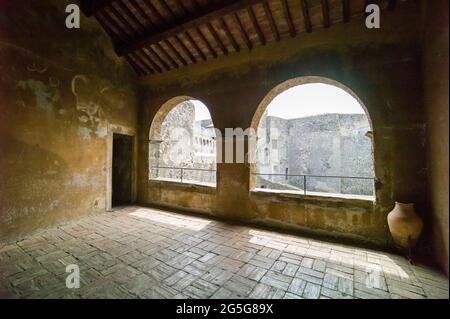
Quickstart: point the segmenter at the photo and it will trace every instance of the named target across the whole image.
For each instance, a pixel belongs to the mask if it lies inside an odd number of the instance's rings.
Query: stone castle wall
[[[327,114],[288,120],[265,115],[261,121],[258,143],[257,156],[257,173],[262,174],[312,175],[321,177],[306,177],[307,190],[317,192],[369,195],[373,195],[373,181],[344,178],[327,178],[322,176],[373,177],[372,142],[366,135],[370,128],[367,117],[363,114]],[[280,189],[293,186],[300,190],[304,190],[305,177],[295,177],[260,175],[256,187],[268,187],[266,180],[280,184]]]
[[[150,173],[150,178],[162,178],[180,181],[182,176],[184,182],[215,183],[215,172],[203,170],[216,170],[216,164],[214,131],[207,127],[212,121],[195,121],[195,107],[192,102],[186,101],[173,108],[167,115],[161,126],[161,137],[154,148],[156,149],[157,155]]]

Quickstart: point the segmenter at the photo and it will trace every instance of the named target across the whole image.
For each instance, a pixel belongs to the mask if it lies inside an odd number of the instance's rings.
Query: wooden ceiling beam
[[[135,9],[147,22],[153,29],[157,28],[153,21],[151,19],[146,13],[136,0],[129,0],[130,3]]]
[[[145,53],[143,55],[143,50],[140,50],[135,52],[135,56],[139,57],[140,61],[142,61],[142,62],[148,71],[149,73],[154,74],[155,72],[151,64],[147,59],[147,57]]]
[[[343,14],[343,21],[344,23],[348,23],[350,20],[350,0],[342,0]]]
[[[117,42],[123,41],[123,37],[117,34],[121,33],[119,32],[116,33],[103,19],[105,19],[103,15],[99,12],[97,12],[95,16],[97,20],[104,29],[108,35],[112,38],[113,42],[119,43]]]
[[[209,21],[206,25],[208,29],[208,30],[214,38],[214,39],[222,51],[224,55],[228,55],[229,54],[228,50],[218,35],[212,24]]]
[[[252,7],[250,7],[252,6],[248,7],[248,13],[255,29],[261,44],[264,45],[266,44],[266,39],[264,33],[263,33],[261,28],[259,25]]]
[[[129,34],[125,31],[121,25],[112,17],[111,13],[103,9],[101,10],[96,12],[96,15],[101,14],[109,24],[111,24],[123,40],[125,43],[130,38]]]
[[[133,21],[135,25],[137,25],[139,30],[138,31],[142,33],[146,31],[146,27],[145,26],[136,16],[128,7],[128,6],[121,1],[118,1],[117,3],[120,9]]]
[[[300,2],[302,10],[304,20],[305,28],[308,33],[311,33],[312,31],[312,25],[310,16],[309,11],[309,7],[307,1],[308,0],[300,0]]]
[[[207,58],[206,56],[198,45],[194,40],[188,31],[185,31],[185,35],[191,45],[197,52],[200,57],[205,61],[207,60]]]
[[[158,64],[154,62],[150,54],[148,53],[143,49],[141,49],[140,52],[147,58],[151,65],[154,70],[159,73],[162,73],[163,70],[161,68]]]
[[[323,19],[323,25],[325,28],[329,28],[330,26],[330,20],[329,9],[328,0],[321,0],[322,11]]]
[[[160,13],[150,0],[145,0],[144,2],[148,9],[156,16],[159,21],[164,23],[164,22],[168,20]]]
[[[113,5],[112,5],[105,9],[109,9],[113,14],[121,23],[124,27],[124,31],[133,37],[135,32],[139,33],[139,30],[135,27],[126,19],[123,16]],[[134,33],[133,31],[134,29]]]
[[[277,42],[281,40],[280,34],[276,25],[275,20],[273,16],[272,12],[268,3],[267,0],[265,0],[261,3],[263,3],[263,7],[265,12],[266,17],[268,18],[271,29]]]
[[[175,0],[175,4],[180,12],[183,14],[181,15],[187,15],[189,13],[188,10],[184,4],[179,0]]]
[[[283,10],[287,24],[289,28],[290,35],[291,37],[295,37],[297,35],[296,32],[295,26],[293,22],[291,14],[287,0],[281,0]]]
[[[176,20],[177,18],[177,16],[173,10],[167,3],[165,0],[159,0],[159,2],[166,12],[168,13],[172,20]]]
[[[250,39],[237,13],[235,12],[232,16],[240,31],[241,35],[249,50],[252,50],[253,48],[253,44]]]
[[[153,55],[158,62],[168,71],[172,70],[171,69],[167,62],[163,60],[159,54],[153,49],[154,48],[150,46],[147,48],[151,55]]]
[[[129,55],[138,66],[142,69],[145,74],[151,73],[151,72],[146,65],[142,62],[140,57],[135,54],[137,53],[134,53]]]
[[[223,28],[229,40],[233,47],[236,52],[240,52],[240,48],[237,42],[233,36],[229,28],[226,23],[225,19],[222,16],[219,20],[220,23],[222,28]]]
[[[139,76],[147,75],[147,73],[142,69],[139,66],[130,56],[125,56],[126,61],[127,61],[138,75]]]
[[[169,61],[173,68],[178,69],[179,67],[179,66],[173,58],[166,51],[160,43],[156,43],[155,45],[165,58],[165,59]]]
[[[205,44],[209,52],[212,54],[213,58],[217,58],[218,56],[214,49],[209,42],[202,32],[199,27],[196,27],[196,30],[202,40]]]
[[[202,10],[187,16],[182,17],[173,21],[167,23],[159,33],[149,32],[133,40],[129,43],[125,45],[121,45],[116,48],[116,52],[121,56],[148,45],[159,42],[166,38],[169,38],[177,34],[183,33],[185,30],[195,28],[205,24],[225,15],[247,8],[255,4],[259,3],[264,0],[226,0],[228,1],[215,2]],[[146,0],[145,4],[151,4],[150,0]]]
[[[169,49],[173,52],[179,61],[185,66],[187,66],[188,63],[187,62],[184,58],[173,45],[170,41],[171,40],[168,39],[164,40],[164,42]]]
[[[197,62],[197,60],[190,50],[187,47],[184,43],[179,37],[178,35],[175,35],[174,38],[177,43],[179,47],[181,47],[184,52],[190,59],[193,64],[196,64]]]
[[[88,17],[94,16],[95,14],[116,0],[80,0],[80,3],[79,1],[81,11]]]

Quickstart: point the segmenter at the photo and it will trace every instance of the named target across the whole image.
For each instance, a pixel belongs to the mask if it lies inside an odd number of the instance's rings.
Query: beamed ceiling
[[[94,16],[113,40],[117,54],[125,58],[139,76],[151,75],[168,71],[233,53],[251,50],[257,46],[263,46],[268,43],[313,32],[319,28],[328,28],[337,23],[348,23],[352,17],[363,15],[366,4],[377,3],[384,9],[395,9],[396,0],[375,1],[359,0],[81,0],[82,11],[88,16]]]

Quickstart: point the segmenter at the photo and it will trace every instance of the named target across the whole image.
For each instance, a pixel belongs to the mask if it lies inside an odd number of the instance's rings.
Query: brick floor
[[[437,271],[418,265],[412,266],[403,257],[375,251],[271,232],[147,208],[131,207],[112,213],[106,213],[83,219],[38,233],[12,244],[0,244],[0,297],[37,298],[290,298],[448,298],[448,279]],[[80,267],[81,281],[79,289],[66,289],[66,267],[71,263]]]

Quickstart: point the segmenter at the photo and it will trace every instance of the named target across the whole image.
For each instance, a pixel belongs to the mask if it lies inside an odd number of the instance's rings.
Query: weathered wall
[[[448,275],[449,269],[449,175],[449,121],[449,66],[448,61],[449,57],[448,36],[448,8],[449,2],[445,0],[435,0],[431,1],[424,1],[424,7],[425,27],[423,37],[424,48],[423,56],[424,90],[424,101],[426,109],[426,115],[428,139],[427,155],[428,159],[429,195],[430,205],[425,236],[431,239],[428,245],[430,251],[434,253],[440,265]]]
[[[126,65],[115,56],[109,39],[94,19],[85,19],[82,15],[81,30],[65,28],[65,6],[73,1],[0,1],[0,235],[0,239],[11,239],[39,228],[51,225],[86,214],[104,211],[106,200],[106,144],[110,126],[115,124],[136,129],[135,97],[132,82],[135,77]]]
[[[286,174],[286,168],[289,174],[297,175],[301,174],[323,176],[373,177],[372,140],[365,134],[371,130],[366,114],[322,114],[313,116],[287,120],[275,117],[262,118],[263,127],[258,126],[257,156],[258,160],[256,166],[257,172],[263,174]],[[373,181],[369,180],[309,177],[305,179],[301,176],[292,176],[288,178],[281,176],[259,175],[258,180],[262,179],[283,184],[288,183],[303,190],[305,181],[308,191],[363,195],[373,195]],[[266,152],[271,156],[265,159]]]
[[[143,98],[140,110],[140,141],[148,140],[150,126],[157,111],[166,101],[174,97],[187,95],[199,99],[209,107],[215,126],[220,129],[240,127],[245,129],[249,127],[260,103],[272,88],[292,78],[312,75],[326,77],[343,83],[357,94],[368,110],[374,127],[375,171],[377,179],[376,203],[345,200],[325,200],[250,192],[250,175],[249,166],[244,164],[218,164],[217,189],[213,190],[165,183],[155,183],[148,180],[148,147],[142,142],[139,152],[139,191],[138,198],[141,203],[161,204],[207,212],[219,216],[254,222],[319,231],[385,244],[392,242],[387,228],[386,217],[396,201],[413,202],[422,208],[425,200],[424,126],[421,98],[419,32],[420,26],[416,22],[421,12],[414,1],[405,3],[400,3],[395,13],[384,12],[381,30],[366,30],[361,18],[352,20],[349,24],[336,25],[327,30],[316,30],[311,34],[302,34],[296,38],[254,49],[252,54],[242,53],[212,62],[199,64],[146,79],[142,81]]]

